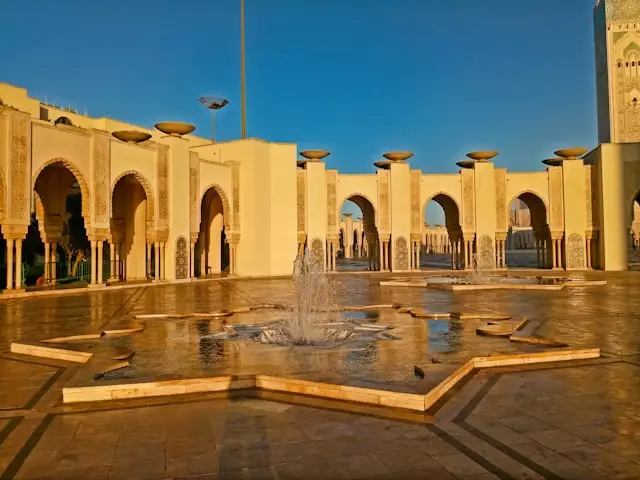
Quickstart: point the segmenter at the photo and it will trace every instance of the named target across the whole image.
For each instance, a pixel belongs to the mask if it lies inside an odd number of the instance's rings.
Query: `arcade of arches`
[[[488,160],[461,162],[457,173],[430,175],[413,168],[405,158],[376,162],[376,174],[343,174],[328,168],[320,158],[297,159],[297,146],[254,139],[217,143],[191,134],[193,126],[178,123],[160,124],[153,131],[105,118],[93,118],[44,105],[21,88],[0,84],[0,206],[0,287],[10,293],[28,286],[50,287],[77,281],[96,286],[121,282],[182,281],[223,274],[246,276],[290,275],[294,256],[309,249],[330,272],[336,269],[336,257],[362,258],[370,270],[405,272],[420,269],[422,254],[448,255],[449,268],[493,270],[506,268],[509,248],[532,248],[538,268],[627,270],[629,247],[640,248],[640,143],[603,143],[585,155],[565,155],[536,172],[512,173]],[[425,207],[431,201],[438,203],[444,211],[444,225],[424,225]],[[344,202],[353,201],[361,211],[361,218],[341,214]]]

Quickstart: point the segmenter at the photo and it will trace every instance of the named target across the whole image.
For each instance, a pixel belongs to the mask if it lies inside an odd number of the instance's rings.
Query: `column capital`
[[[410,240],[416,242],[421,242],[422,240],[422,235],[419,233],[411,233],[410,236]]]
[[[507,237],[507,232],[496,232],[495,235],[495,239],[501,241],[506,241]]]
[[[474,240],[476,235],[475,236],[475,232],[463,232],[462,236],[464,241],[469,241],[469,242]]]
[[[380,233],[379,236],[380,241],[388,242],[390,240],[391,236],[391,234],[389,233]]]
[[[28,226],[24,225],[19,225],[14,224],[14,225],[1,225],[1,231],[5,239],[20,240],[26,238],[28,230]]]
[[[561,240],[564,236],[564,232],[560,231],[551,231],[550,233],[552,241],[553,240]]]

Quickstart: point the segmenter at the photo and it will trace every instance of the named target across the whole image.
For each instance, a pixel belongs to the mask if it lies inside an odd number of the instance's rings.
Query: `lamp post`
[[[212,111],[212,133],[211,140],[213,144],[215,141],[215,111],[221,109],[229,103],[227,99],[222,98],[218,97],[207,97],[200,97],[199,102]]]

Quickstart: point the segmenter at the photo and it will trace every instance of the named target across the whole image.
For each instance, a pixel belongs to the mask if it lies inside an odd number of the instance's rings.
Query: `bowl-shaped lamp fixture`
[[[155,124],[155,128],[164,133],[168,135],[176,136],[180,136],[188,134],[194,131],[196,128],[195,126],[187,123],[179,122],[160,122]]]
[[[567,159],[580,157],[586,153],[587,153],[588,149],[584,148],[577,147],[573,148],[570,148],[558,150],[553,153],[559,157],[565,158]]]
[[[112,132],[112,136],[124,142],[131,143],[138,143],[149,140],[153,136],[150,134],[145,132],[130,130],[132,131],[118,131]]]
[[[314,161],[318,161],[330,155],[330,152],[326,150],[308,150],[300,152],[300,155],[308,160]]]
[[[383,154],[383,157],[387,159],[388,160],[395,162],[401,162],[406,160],[410,158],[414,155],[413,152],[404,152],[398,151],[400,152],[388,152]]]
[[[481,161],[487,161],[497,156],[499,152],[491,151],[474,151],[476,152],[471,152],[466,154],[467,156],[468,157],[474,160]]]

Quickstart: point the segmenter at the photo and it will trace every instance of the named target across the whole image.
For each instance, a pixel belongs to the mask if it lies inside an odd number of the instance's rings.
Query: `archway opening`
[[[339,250],[337,254],[336,269],[346,271],[371,270],[379,270],[377,250],[378,240],[378,234],[375,222],[375,210],[373,204],[364,196],[356,194],[348,197],[344,200],[341,209],[340,231],[341,231]]]
[[[31,220],[23,246],[23,258],[20,266],[25,286],[48,287],[59,285],[88,282],[91,275],[89,257],[90,246],[85,227],[85,220],[82,214],[84,199],[79,181],[63,161],[49,163],[39,172],[34,185],[34,198],[35,210],[31,215]]]
[[[630,268],[635,270],[640,269],[640,189],[633,198],[631,208],[631,222],[629,230],[630,235],[628,261]]]
[[[426,202],[423,209],[424,224],[423,224],[420,266],[428,268],[448,268],[457,269],[462,268],[460,255],[455,254],[461,240],[460,214],[458,205],[453,198],[446,194],[441,193],[435,195]]]
[[[543,200],[537,195],[531,192],[524,192],[513,199],[509,205],[509,225],[505,247],[505,259],[507,268],[512,267],[535,268],[550,268],[552,260],[550,232],[547,222],[547,209]]]
[[[112,194],[112,207],[111,234],[115,257],[112,259],[113,270],[110,275],[122,281],[134,281],[145,280],[154,274],[158,268],[152,260],[155,256],[155,247],[147,249],[148,239],[147,223],[153,219],[148,218],[147,205],[149,201],[144,186],[136,174],[130,173],[121,177],[114,186]]]
[[[196,251],[194,267],[196,276],[201,277],[218,274],[229,271],[229,247],[226,237],[228,229],[228,220],[225,216],[226,210],[222,197],[215,187],[210,187],[205,193],[201,202],[201,218],[198,239],[196,245]]]

